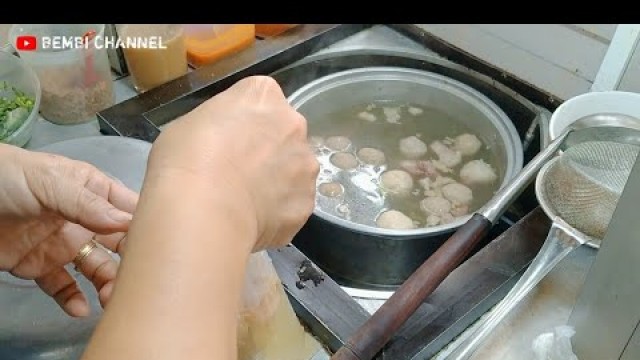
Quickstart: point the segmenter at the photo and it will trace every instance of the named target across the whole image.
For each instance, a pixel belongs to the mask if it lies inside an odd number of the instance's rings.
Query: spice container
[[[215,62],[225,57],[236,53],[248,47],[254,43],[255,39],[255,24],[185,24],[186,44],[189,63],[195,66],[201,66]]]
[[[84,123],[94,119],[97,112],[113,105],[115,100],[110,68],[105,47],[97,44],[97,38],[102,44],[104,37],[104,24],[15,24],[10,31],[10,38],[14,45],[20,36],[33,36],[35,41],[35,50],[17,49],[19,56],[32,67],[40,79],[41,93],[40,114],[49,121],[61,125]]]
[[[124,55],[135,89],[139,92],[144,92],[186,74],[188,70],[184,37],[184,30],[181,25],[171,24],[125,24],[117,26],[117,30],[120,38],[123,42],[145,39],[150,41],[152,37],[158,40],[158,47],[137,48],[128,46],[124,48]]]
[[[256,35],[262,37],[274,37],[279,35],[287,31],[300,25],[301,24],[255,24]]]
[[[0,51],[9,52],[13,52],[13,47],[11,44],[9,37],[9,32],[12,25],[13,24],[0,24]]]

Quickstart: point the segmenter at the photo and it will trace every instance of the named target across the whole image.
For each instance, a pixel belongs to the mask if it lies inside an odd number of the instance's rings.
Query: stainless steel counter
[[[507,359],[524,359],[533,337],[544,331],[550,331],[552,326],[564,323],[595,254],[595,250],[584,248],[577,251],[567,259],[542,282],[531,295],[496,334],[495,338],[491,340],[488,349],[476,359],[498,358]],[[389,28],[382,26],[374,26],[322,50],[318,53],[325,53],[349,49],[368,48],[396,49],[413,52],[419,54],[438,55]],[[100,134],[97,119],[81,125],[61,126],[52,124],[41,118],[36,123],[31,141],[27,144],[27,148],[34,149],[57,141]],[[116,101],[121,102],[136,95],[127,78],[114,78]],[[385,300],[368,300],[355,298],[370,314],[383,304]],[[446,350],[435,358],[446,359]],[[466,332],[459,338],[464,338]]]

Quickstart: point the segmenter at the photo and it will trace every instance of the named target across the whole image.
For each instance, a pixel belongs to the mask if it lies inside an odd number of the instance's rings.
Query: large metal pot
[[[508,116],[495,104],[481,93],[460,82],[438,74],[419,70],[395,67],[369,67],[349,70],[322,77],[300,88],[289,97],[290,104],[306,117],[310,124],[322,115],[340,109],[378,100],[397,100],[439,110],[464,123],[479,137],[494,150],[502,165],[500,175],[502,187],[521,170],[523,163],[523,152],[520,137]],[[314,214],[304,228],[304,244],[296,243],[310,258],[338,281],[362,287],[377,288],[394,287],[402,283],[408,275],[444,242],[453,231],[466,222],[470,215],[445,225],[408,230],[394,230],[359,224],[321,210],[317,205]]]

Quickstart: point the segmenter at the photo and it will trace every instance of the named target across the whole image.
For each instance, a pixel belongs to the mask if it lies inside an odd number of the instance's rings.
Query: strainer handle
[[[475,330],[458,345],[446,358],[450,360],[466,360],[470,358],[485,340],[504,319],[537,284],[564,258],[582,244],[564,230],[563,226],[554,221],[546,239],[541,249],[521,278],[500,303],[477,324]]]

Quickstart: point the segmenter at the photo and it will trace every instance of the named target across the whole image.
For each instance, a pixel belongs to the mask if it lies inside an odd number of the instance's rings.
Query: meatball
[[[433,182],[432,183],[432,188],[440,188],[445,185],[455,183],[457,182],[453,179],[449,177],[443,176],[437,176]]]
[[[449,213],[444,213],[440,218],[440,224],[444,225],[452,222],[455,220],[454,216]]]
[[[421,179],[417,182],[423,187],[424,190],[430,190],[432,183],[431,179],[427,177]]]
[[[344,151],[348,149],[351,145],[351,140],[348,138],[344,136],[331,136],[326,139],[325,144],[328,148],[329,148],[336,151]]]
[[[435,226],[439,224],[440,222],[440,217],[436,215],[428,215],[426,219],[426,226]]]
[[[420,207],[426,214],[431,215],[442,216],[449,213],[452,206],[450,201],[442,197],[427,197],[420,202]]]
[[[452,202],[460,204],[467,205],[471,203],[473,199],[473,195],[472,190],[468,187],[462,184],[458,183],[453,183],[442,186],[442,191],[443,197]]]
[[[376,225],[381,228],[394,229],[412,229],[416,228],[416,226],[411,218],[410,218],[403,213],[399,211],[395,210],[388,210],[379,215],[376,221]]]
[[[474,135],[466,133],[462,134],[455,138],[453,148],[458,151],[464,156],[471,156],[476,154],[480,149],[482,145],[481,141]]]
[[[421,140],[415,136],[410,136],[400,140],[399,145],[400,152],[406,157],[410,159],[417,159],[423,156],[427,153],[428,149],[426,144]]]
[[[343,194],[344,190],[343,186],[339,183],[335,182],[330,182],[326,183],[323,183],[318,186],[319,193],[325,196],[330,197],[337,197]]]
[[[340,152],[333,154],[330,158],[331,163],[335,166],[341,169],[345,170],[349,170],[354,169],[358,166],[358,162],[356,158],[353,154],[344,152]]]
[[[367,111],[363,111],[359,113],[357,115],[360,119],[371,122],[375,122],[377,119],[377,117],[372,113]]]
[[[400,108],[396,107],[383,107],[383,112],[386,118],[386,122],[394,124],[399,124],[400,122],[401,117],[400,112]]]
[[[496,173],[492,167],[481,159],[470,161],[463,166],[460,171],[460,178],[463,183],[467,185],[483,185],[490,184],[496,181],[498,177]]]
[[[380,150],[373,148],[362,148],[356,153],[362,162],[366,164],[379,166],[385,164],[386,160],[384,153]]]
[[[458,217],[462,216],[467,215],[469,211],[469,207],[466,205],[457,205],[452,207],[451,212],[450,212],[453,217]]]
[[[413,187],[413,180],[410,174],[402,170],[392,170],[384,172],[381,176],[380,183],[382,188],[388,192],[395,195],[406,195],[410,194]]]
[[[440,141],[434,141],[430,146],[433,151],[438,155],[439,161],[447,167],[452,168],[460,164],[462,160],[462,156],[460,152],[456,150],[452,150]]]
[[[423,113],[423,109],[414,106],[410,106],[408,107],[408,111],[411,115],[415,116],[419,115]]]

